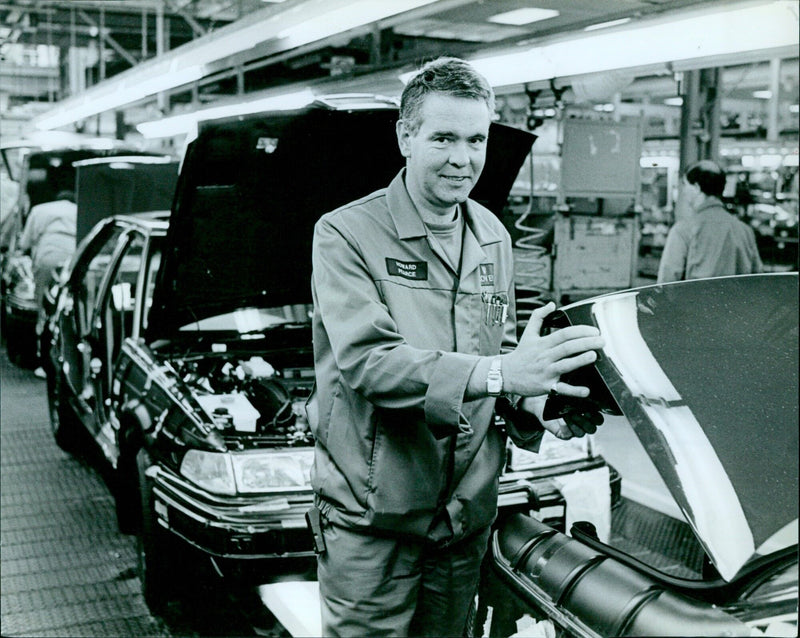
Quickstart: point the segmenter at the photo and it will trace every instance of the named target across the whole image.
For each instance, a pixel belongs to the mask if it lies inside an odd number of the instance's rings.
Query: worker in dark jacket
[[[596,328],[576,325],[541,338],[538,330],[553,304],[534,312],[517,346],[511,239],[500,221],[488,210],[468,198],[483,168],[495,97],[486,80],[464,61],[445,57],[429,64],[407,84],[403,94],[396,136],[407,165],[387,187],[324,216],[316,225],[313,248],[314,346],[317,387],[309,409],[317,446],[312,477],[324,541],[318,564],[324,636],[461,635],[477,585],[479,568],[497,506],[498,478],[504,463],[505,435],[494,423],[495,400],[517,404],[518,424],[536,423],[519,434],[536,450],[542,429],[530,412],[540,410],[540,398],[550,391],[586,397],[589,389],[558,381],[561,374],[592,362],[603,342]],[[562,439],[596,430],[589,418],[569,423],[554,420],[544,425]]]
[[[709,160],[702,160],[688,168],[683,179],[689,206],[692,210],[688,218],[680,220],[670,229],[659,266],[657,282],[666,282],[728,275],[758,273],[763,271],[753,229],[730,213],[724,206],[721,200],[726,181],[725,174],[717,164]]]

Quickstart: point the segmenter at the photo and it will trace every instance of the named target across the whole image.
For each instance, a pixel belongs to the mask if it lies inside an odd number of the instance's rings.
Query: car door
[[[145,260],[146,236],[137,229],[132,229],[121,239],[119,252],[115,256],[94,309],[91,340],[94,344],[90,364],[90,377],[96,404],[95,422],[102,427],[104,442],[113,447],[115,439],[109,411],[110,401],[110,392],[114,366],[120,352],[123,341],[134,334],[135,311],[140,292],[144,287],[143,267]]]
[[[61,372],[69,395],[73,400],[77,413],[88,428],[94,432],[93,418],[96,404],[95,392],[92,381],[91,365],[96,342],[93,332],[96,305],[102,294],[102,287],[115,255],[122,247],[125,236],[125,228],[110,219],[96,230],[74,264],[60,299],[57,321],[59,333],[59,356],[61,360]]]

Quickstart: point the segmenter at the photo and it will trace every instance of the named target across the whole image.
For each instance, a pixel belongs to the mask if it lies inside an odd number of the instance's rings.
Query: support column
[[[106,79],[105,45],[105,13],[103,8],[101,7],[99,11],[99,24],[98,28],[99,32],[98,37],[99,63],[99,81],[101,82]]]
[[[165,20],[163,0],[157,3],[156,14],[156,58],[162,56],[168,48],[165,24]],[[157,107],[162,114],[168,114],[168,104],[167,95],[163,92],[157,94]]]
[[[680,154],[679,170],[682,175],[686,168],[699,158],[699,154],[696,137],[694,133],[698,117],[697,110],[699,91],[699,71],[688,71],[683,73],[683,83],[680,130],[679,144]]]
[[[779,117],[780,83],[780,77],[781,59],[774,59],[770,61],[770,84],[769,88],[771,93],[768,103],[767,134],[767,140],[773,142],[778,142],[780,135]]]
[[[701,159],[719,160],[719,142],[721,126],[720,117],[720,68],[689,71],[683,74],[684,85],[680,129],[680,157],[679,172],[682,177],[687,167]],[[678,182],[678,193],[674,209],[674,217],[676,221],[686,217],[690,212],[687,204],[683,187],[683,179]]]
[[[720,121],[720,93],[719,89],[720,73],[719,68],[699,70],[684,72],[684,87],[680,132],[680,167],[681,173],[691,164],[702,159],[717,160],[719,155]]]
[[[703,136],[702,155],[701,159],[719,160],[719,145],[721,129],[721,106],[720,67],[709,69],[704,69],[701,73],[700,88],[703,99],[703,107],[705,136]]]

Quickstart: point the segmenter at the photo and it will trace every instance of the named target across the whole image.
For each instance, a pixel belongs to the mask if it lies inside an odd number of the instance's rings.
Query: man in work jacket
[[[687,168],[683,181],[689,206],[693,209],[690,218],[680,220],[670,229],[659,265],[657,279],[659,283],[682,280],[741,274],[760,273],[763,269],[753,229],[730,213],[724,206],[721,199],[726,183],[725,173],[714,161],[702,160]]]
[[[317,560],[324,636],[461,635],[477,585],[480,564],[496,512],[498,480],[504,461],[505,435],[494,424],[495,397],[506,393],[521,397],[539,397],[553,390],[574,396],[588,396],[588,389],[559,382],[559,375],[594,361],[603,342],[596,328],[576,325],[540,338],[541,323],[554,305],[535,311],[517,347],[511,239],[498,218],[468,197],[482,170],[494,101],[490,86],[465,61],[443,57],[427,65],[404,89],[396,133],[407,167],[385,188],[322,217],[316,226],[313,246],[314,346],[317,389],[309,407],[316,445],[312,482],[322,526]],[[594,430],[593,423],[569,424],[553,421],[544,425],[563,438]],[[541,425],[527,430],[537,450]]]

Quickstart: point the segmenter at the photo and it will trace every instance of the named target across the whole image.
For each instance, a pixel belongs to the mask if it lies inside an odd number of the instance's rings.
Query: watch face
[[[502,393],[503,386],[503,379],[501,369],[501,361],[500,357],[495,357],[492,361],[487,376],[487,393],[491,396],[496,396]]]
[[[490,370],[490,371],[487,377],[487,392],[491,395],[498,395],[502,392],[503,382],[502,376],[499,370]]]

